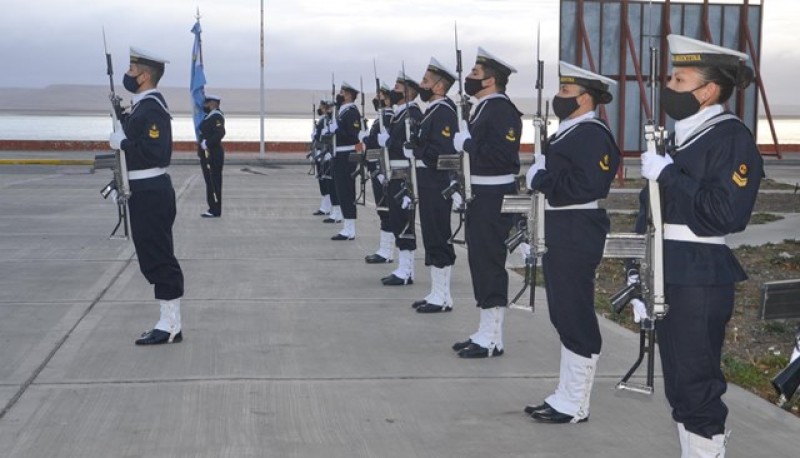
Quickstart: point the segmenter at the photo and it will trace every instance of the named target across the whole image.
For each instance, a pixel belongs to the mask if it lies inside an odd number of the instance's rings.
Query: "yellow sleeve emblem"
[[[356,120],[353,125],[356,129],[360,130],[361,129],[360,120]]]
[[[152,124],[149,130],[149,137],[152,139],[158,139],[160,136],[160,132],[156,124]]]
[[[738,187],[742,188],[746,186],[748,182],[748,178],[747,176],[749,172],[749,167],[743,163],[739,165],[737,170],[733,172],[732,180]]]
[[[222,122],[219,120],[217,120],[216,123],[216,127],[218,127],[222,126]]]
[[[606,171],[606,172],[610,170],[610,159],[608,154],[605,154],[602,159],[598,162],[598,164],[601,170]]]
[[[451,137],[451,130],[449,125],[447,125],[441,132],[442,136],[449,138]]]
[[[516,139],[516,134],[513,128],[509,128],[508,132],[505,137],[505,139],[511,142],[515,142],[517,138]]]

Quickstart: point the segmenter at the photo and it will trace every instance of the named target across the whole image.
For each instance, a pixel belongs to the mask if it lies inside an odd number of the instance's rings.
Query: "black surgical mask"
[[[319,116],[323,115],[323,110],[320,108],[319,107],[316,111],[317,115]]]
[[[343,95],[341,94],[337,94],[335,99],[336,105],[337,107],[341,106],[344,102],[345,100]]]
[[[203,111],[207,114],[211,112],[212,110],[212,108],[207,106],[204,106],[203,109]]]
[[[553,113],[562,121],[566,119],[580,107],[577,101],[578,96],[572,97],[566,97],[554,96],[552,102]]]
[[[465,78],[464,86],[464,90],[468,96],[473,96],[479,92],[483,89],[482,82],[484,80],[473,78]]]
[[[134,76],[128,75],[126,72],[123,77],[123,85],[125,89],[132,93],[136,94],[141,86],[137,81],[138,75]]]
[[[390,102],[392,105],[396,105],[399,101],[404,99],[404,93],[399,91],[394,91],[394,90],[389,93]]]
[[[432,88],[424,88],[420,87],[419,91],[419,95],[421,99],[423,102],[427,102],[431,99],[433,95],[433,91]]]
[[[700,103],[693,94],[694,90],[698,90],[701,86],[691,91],[683,92],[679,92],[667,87],[663,88],[661,92],[661,105],[667,115],[677,121],[685,119],[697,113],[700,109]]]

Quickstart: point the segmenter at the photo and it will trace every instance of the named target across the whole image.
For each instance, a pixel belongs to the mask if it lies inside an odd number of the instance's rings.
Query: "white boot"
[[[338,205],[333,205],[332,208],[330,216],[335,222],[340,222],[343,220],[343,216],[341,212],[341,207]]]
[[[726,449],[728,434],[721,434],[715,435],[710,439],[698,435],[685,430],[684,427],[686,446],[685,448],[682,440],[682,451],[681,458],[724,458]],[[679,423],[679,432],[683,425]]]
[[[451,294],[451,289],[452,265],[444,267],[445,272],[443,276],[444,280],[444,283],[442,287],[445,297],[445,304],[446,304],[452,307],[454,303]]]
[[[414,274],[414,251],[410,250],[399,250],[399,266],[391,273],[402,280],[413,280]]]
[[[572,352],[562,345],[561,350],[561,363],[559,384],[556,392],[545,400],[552,408],[559,412],[573,417],[572,424],[589,417],[590,398],[599,355],[594,355],[590,358],[586,358]]]
[[[386,231],[380,231],[380,246],[376,253],[378,255],[382,257],[388,261],[385,262],[389,262],[393,261],[393,257],[395,242],[394,233]]]
[[[180,298],[168,301],[164,300],[160,300],[160,319],[157,323],[154,328],[162,331],[169,332],[173,338],[181,329]]]
[[[356,234],[356,228],[355,224],[356,220],[354,219],[343,219],[343,228],[341,234],[351,239],[355,238]]]
[[[330,195],[328,194],[322,196],[320,207],[320,211],[326,214],[330,214],[332,207],[330,197]]]
[[[499,351],[503,351],[504,347],[502,340],[502,329],[505,307],[493,307],[495,308],[481,309],[479,327],[478,332],[470,336],[472,342],[488,350],[490,356],[493,355],[495,348]]]
[[[436,305],[444,305],[444,297],[442,293],[442,283],[443,279],[440,272],[442,269],[437,268],[434,266],[430,266],[431,286],[431,292],[425,297],[425,301],[429,304]]]
[[[688,432],[685,428],[684,423],[676,423],[677,427],[679,440],[681,448],[681,458],[686,458],[688,451]]]

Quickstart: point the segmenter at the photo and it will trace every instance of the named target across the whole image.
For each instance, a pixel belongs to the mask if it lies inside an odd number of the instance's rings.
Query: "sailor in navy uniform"
[[[355,186],[355,177],[352,176],[358,164],[350,161],[349,156],[356,153],[355,148],[359,141],[358,135],[362,128],[361,116],[354,102],[360,92],[347,82],[342,82],[339,93],[336,98],[336,104],[339,108],[336,118],[326,129],[328,134],[336,134],[336,148],[333,156],[334,184],[338,201],[344,221],[342,231],[330,238],[335,241],[346,240],[354,240],[356,235],[356,221],[357,213],[355,201],[356,195]]]
[[[502,355],[504,351],[502,332],[503,319],[508,303],[508,274],[505,268],[506,254],[505,242],[513,223],[513,215],[501,213],[501,206],[504,195],[517,193],[515,178],[520,169],[519,148],[522,129],[521,114],[505,93],[509,76],[517,70],[479,46],[475,65],[465,80],[465,92],[477,100],[468,122],[463,122],[454,138],[454,148],[469,154],[473,198],[467,207],[465,235],[468,251],[468,259],[476,304],[480,311],[479,329],[465,341],[455,343],[452,348],[463,358],[482,358]]]
[[[418,94],[419,83],[401,71],[398,75],[393,89],[390,93],[390,101],[394,106],[394,114],[387,128],[387,132],[378,134],[378,144],[388,148],[391,168],[393,172],[403,169],[408,170],[413,151],[405,146],[406,140],[406,118],[410,118],[412,124],[418,124],[422,117],[422,113],[415,100]],[[417,246],[413,215],[410,210],[411,200],[409,196],[396,198],[405,186],[410,186],[409,182],[401,178],[396,178],[389,181],[387,200],[389,208],[389,223],[394,235],[399,258],[398,267],[388,276],[382,278],[382,283],[387,286],[413,285],[414,273],[414,253]]]
[[[207,218],[220,217],[222,212],[222,172],[224,161],[224,151],[221,142],[225,135],[225,119],[220,107],[221,100],[219,96],[206,94],[203,110],[206,114],[199,127],[200,135],[200,146],[202,151],[201,160],[201,166],[206,186],[206,196],[209,209],[200,216]]]
[[[610,229],[610,222],[605,209],[599,208],[597,200],[606,198],[619,165],[620,150],[604,121],[597,119],[596,107],[613,99],[608,87],[616,84],[614,80],[560,61],[560,90],[553,100],[553,111],[560,121],[557,132],[548,139],[546,160],[538,151],[526,176],[529,188],[543,193],[546,198],[545,215],[545,236],[547,250],[543,257],[543,270],[550,319],[561,340],[560,375],[557,389],[539,405],[529,405],[525,409],[536,421],[550,423],[575,423],[587,421],[589,416],[589,402],[602,342],[594,306],[594,282],[597,268],[602,258],[606,235]]]
[[[450,216],[453,203],[452,199],[444,199],[441,192],[451,184],[451,171],[437,171],[437,163],[439,154],[456,154],[452,139],[458,128],[458,121],[455,103],[445,95],[456,81],[456,75],[437,60],[432,57],[420,84],[420,99],[428,104],[416,136],[412,139],[414,155],[417,160],[417,175],[419,183],[419,211],[423,243],[425,250],[425,265],[430,267],[431,283],[431,291],[425,298],[412,304],[418,313],[433,313],[452,311],[453,303],[450,290],[451,271],[456,258],[452,243],[448,242],[452,234]]]
[[[743,89],[753,81],[753,71],[745,65],[747,54],[678,35],[668,35],[668,39],[673,67],[671,79],[661,94],[661,106],[669,117],[676,119],[672,155],[661,156],[653,152],[642,153],[642,177],[658,180],[661,191],[664,226],[664,251],[665,297],[668,308],[665,318],[655,323],[664,378],[665,393],[672,409],[672,417],[677,423],[683,457],[724,457],[726,444],[725,423],[728,410],[720,397],[726,392],[726,382],[720,366],[726,325],[733,311],[735,284],[747,278],[741,266],[725,243],[725,235],[744,231],[752,213],[763,173],[763,162],[751,132],[741,121],[723,107],[736,88]],[[637,227],[637,232],[644,232],[647,197],[643,191]]]
[[[365,257],[365,262],[371,264],[392,263],[394,258],[395,238],[389,222],[388,201],[389,196],[385,192],[385,185],[388,185],[388,179],[384,171],[380,170],[379,160],[368,162],[367,167],[371,177],[371,184],[380,224],[380,236],[379,247],[376,252]],[[373,100],[373,106],[382,118],[382,122],[385,130],[390,124],[394,112],[389,99],[391,90],[386,84],[381,83],[380,91]],[[380,123],[377,118],[371,125],[369,132],[362,140],[367,150],[381,148],[377,141],[380,133]]]
[[[182,338],[180,300],[184,293],[184,280],[181,268],[175,256],[172,229],[176,214],[176,198],[170,177],[166,172],[171,160],[172,148],[171,118],[165,99],[157,89],[157,85],[164,72],[165,59],[132,47],[130,51],[130,67],[123,80],[124,88],[135,94],[130,112],[122,120],[123,130],[111,134],[109,142],[112,149],[125,150],[131,193],[128,203],[130,216],[131,233],[141,271],[150,284],[154,285],[155,298],[160,301],[160,318],[152,330],[145,332],[136,342],[137,346],[180,342]]]
[[[317,119],[314,130],[311,135],[311,139],[315,146],[314,157],[316,177],[318,181],[321,196],[320,208],[312,214],[316,216],[326,216],[331,214],[332,209],[331,194],[330,190],[332,183],[330,172],[330,162],[332,155],[327,151],[325,142],[322,133],[331,116],[331,109],[332,103],[325,100],[320,100],[317,110],[318,119]]]

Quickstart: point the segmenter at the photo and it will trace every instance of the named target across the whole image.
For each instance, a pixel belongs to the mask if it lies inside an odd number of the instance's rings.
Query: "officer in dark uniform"
[[[611,132],[596,115],[596,107],[613,100],[608,86],[616,84],[613,80],[561,61],[560,66],[560,90],[553,100],[553,110],[560,122],[557,132],[548,139],[546,161],[539,152],[526,176],[529,188],[543,193],[546,198],[545,217],[546,252],[543,257],[543,268],[550,319],[561,340],[560,377],[557,389],[540,405],[526,407],[525,411],[540,423],[576,423],[588,420],[590,395],[602,342],[594,306],[594,281],[597,268],[602,258],[606,235],[610,229],[610,222],[605,209],[599,208],[597,200],[606,198],[619,165],[620,152]]]
[[[745,65],[747,54],[677,35],[669,35],[668,39],[673,64],[672,77],[661,93],[661,106],[670,117],[676,120],[671,155],[662,156],[650,151],[642,154],[642,176],[659,182],[663,209],[665,297],[668,308],[665,318],[655,322],[666,395],[672,409],[672,417],[677,423],[683,456],[700,457],[725,457],[725,424],[728,410],[721,398],[727,387],[720,363],[726,325],[733,311],[735,284],[748,278],[725,242],[726,235],[743,231],[752,213],[763,173],[763,162],[751,132],[741,121],[723,107],[736,88],[743,89],[753,81],[753,71]],[[637,231],[644,232],[646,211],[643,204],[637,222]],[[647,199],[643,192],[640,200],[644,203]]]
[[[501,213],[503,195],[517,193],[515,178],[520,169],[519,149],[522,128],[521,114],[505,93],[509,75],[516,72],[513,67],[479,47],[475,64],[465,81],[465,93],[477,99],[468,123],[464,121],[454,139],[454,148],[469,153],[473,199],[467,206],[465,235],[468,248],[468,259],[476,304],[480,311],[479,329],[468,340],[454,344],[452,348],[463,358],[481,358],[503,355],[502,324],[508,301],[508,274],[505,268],[506,254],[505,241],[512,226],[512,215]]]
[[[199,127],[200,134],[201,166],[206,186],[207,201],[209,209],[200,216],[208,218],[221,217],[222,197],[222,171],[224,163],[224,151],[221,142],[225,135],[225,120],[223,112],[219,109],[221,100],[217,95],[206,95],[203,109],[206,114]]]
[[[319,116],[312,137],[316,145],[315,158],[316,178],[318,179],[320,192],[322,196],[319,210],[313,213],[316,217],[320,215],[329,216],[323,219],[324,223],[341,222],[342,218],[338,201],[335,196],[335,187],[333,181],[333,165],[332,136],[325,134],[327,126],[332,122],[334,101],[320,100],[317,112]]]
[[[450,185],[451,171],[437,171],[437,162],[440,154],[456,154],[452,139],[458,128],[458,121],[455,103],[446,95],[457,78],[455,74],[434,58],[432,57],[420,84],[420,99],[428,104],[416,136],[412,138],[414,154],[417,160],[419,187],[419,211],[423,242],[425,249],[425,265],[430,267],[431,279],[431,292],[423,299],[412,304],[418,313],[438,313],[452,310],[453,303],[450,291],[450,281],[452,269],[456,256],[452,243],[448,242],[452,235],[450,218],[453,199],[444,199],[441,192]]]
[[[407,196],[396,198],[401,192],[404,186],[411,186],[409,179],[396,178],[389,181],[388,189],[389,223],[395,238],[395,243],[398,249],[398,267],[388,276],[382,278],[382,283],[387,286],[399,286],[413,284],[414,272],[414,253],[417,248],[413,214],[416,210],[411,208],[411,198]],[[409,118],[412,125],[419,123],[422,113],[415,100],[418,94],[420,84],[401,71],[398,75],[394,88],[390,94],[390,101],[394,106],[394,114],[390,121],[387,132],[378,134],[379,145],[388,147],[391,168],[393,172],[404,168],[409,175],[410,162],[409,157],[413,157],[413,151],[405,147],[406,138],[406,119]]]
[[[350,161],[349,156],[356,153],[354,148],[359,142],[358,134],[362,129],[361,115],[354,102],[359,92],[350,84],[343,82],[339,93],[336,99],[336,104],[339,108],[336,118],[327,128],[327,133],[336,135],[336,147],[333,158],[334,178],[334,185],[344,221],[343,228],[339,233],[333,236],[330,240],[354,240],[356,233],[355,223],[357,215],[356,204],[355,179],[352,175],[355,171],[357,164]]]
[[[380,169],[379,161],[371,161],[366,164],[371,177],[371,183],[378,216],[380,221],[380,244],[376,252],[365,257],[365,262],[371,264],[389,263],[393,262],[393,258],[395,243],[395,238],[389,223],[388,198],[385,188],[389,181],[384,171]],[[378,138],[382,121],[385,131],[390,124],[394,111],[389,100],[391,89],[382,82],[380,90],[373,102],[374,108],[382,118],[381,122],[377,119],[372,123],[368,134],[362,140],[367,150],[382,148],[378,143]]]
[[[184,280],[181,268],[175,256],[172,229],[176,214],[175,194],[170,177],[166,172],[171,160],[172,147],[171,117],[164,98],[156,87],[163,74],[166,60],[138,49],[130,48],[130,67],[123,80],[124,88],[135,94],[129,113],[121,119],[123,130],[112,133],[110,137],[111,148],[125,150],[130,184],[131,195],[128,201],[132,237],[141,271],[149,282],[154,285],[155,298],[160,301],[160,319],[152,330],[146,332],[136,341],[136,345],[149,345],[180,342],[182,338],[180,300],[184,292]]]

